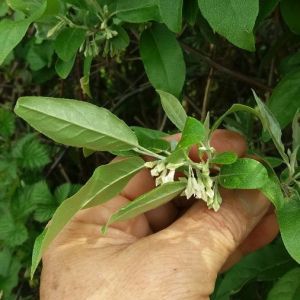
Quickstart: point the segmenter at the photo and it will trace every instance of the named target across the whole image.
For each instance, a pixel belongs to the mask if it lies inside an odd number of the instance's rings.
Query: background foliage
[[[38,299],[38,279],[29,280],[30,260],[33,242],[60,203],[75,192],[81,184],[86,182],[95,167],[110,160],[110,154],[98,153],[85,159],[80,151],[58,145],[32,132],[29,126],[17,119],[11,111],[18,97],[28,95],[73,98],[93,103],[110,110],[129,124],[167,131],[172,127],[165,115],[153,87],[180,98],[185,109],[189,115],[204,120],[208,110],[214,120],[235,103],[246,104],[255,107],[250,88],[254,88],[276,117],[283,129],[285,146],[292,148],[290,124],[300,104],[300,28],[299,24],[300,4],[293,0],[260,0],[234,1],[208,0],[144,0],[89,0],[85,1],[73,0],[0,0],[0,64],[0,77],[0,294],[5,299]],[[287,253],[279,237],[272,245],[248,256],[239,264],[219,279],[213,299],[276,299],[279,290],[283,300],[296,299],[299,294],[299,268]],[[267,134],[263,134],[251,115],[239,112],[232,117],[225,118],[225,127],[240,133],[248,140],[248,152],[255,152],[267,157],[279,174],[283,171],[278,155]]]

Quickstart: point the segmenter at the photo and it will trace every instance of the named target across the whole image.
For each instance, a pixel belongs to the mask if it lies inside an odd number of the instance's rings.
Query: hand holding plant
[[[121,192],[107,203],[87,209],[78,213],[61,232],[44,255],[41,294],[42,299],[54,299],[58,297],[74,299],[146,299],[163,298],[182,299],[207,299],[213,291],[217,274],[233,265],[244,255],[269,243],[278,233],[276,216],[269,208],[269,201],[258,191],[241,190],[237,191],[221,189],[223,200],[222,207],[217,214],[212,210],[207,210],[205,202],[178,196],[174,201],[165,204],[151,211],[124,222],[112,224],[103,237],[99,228],[107,223],[111,215],[135,199],[155,188],[155,180],[148,169],[144,168],[135,175]],[[223,130],[217,130],[212,137],[211,144],[217,152],[232,151],[242,158],[246,151],[245,141],[237,134]],[[197,149],[193,147],[190,152],[191,161],[199,161]],[[171,140],[180,141],[180,134],[167,138]],[[123,161],[118,157],[112,164]]]

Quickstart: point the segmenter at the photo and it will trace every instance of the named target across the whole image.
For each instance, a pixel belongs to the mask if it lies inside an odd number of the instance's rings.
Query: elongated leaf
[[[17,21],[12,21],[8,19],[4,19],[0,24],[0,66],[5,59],[14,48],[20,43],[22,39],[25,35],[30,24],[34,21],[41,17],[45,11],[47,5],[46,1],[39,9],[26,19]]]
[[[300,114],[300,110],[298,109],[295,115],[292,123],[293,137],[293,150],[294,150],[298,147],[296,146],[300,146],[300,126],[299,122]]]
[[[268,295],[267,300],[296,300],[300,299],[300,267],[292,269],[281,278],[275,284],[271,290]]]
[[[259,11],[259,0],[247,0],[243,1],[235,0],[198,0],[199,7],[203,15],[207,20],[213,29],[221,35],[228,39],[233,44],[243,49],[250,51],[255,51],[255,41],[253,33],[256,18]]]
[[[107,227],[112,223],[125,221],[135,217],[146,212],[156,208],[170,201],[177,196],[185,189],[186,183],[177,181],[179,182],[170,182],[162,185],[141,196],[119,210],[119,211],[112,215],[107,223],[102,229],[103,234],[105,234]]]
[[[197,15],[199,10],[198,5],[198,1],[196,0],[190,0],[188,1],[184,1],[183,11],[183,15],[187,22],[192,26],[194,26],[196,21]]]
[[[76,53],[81,45],[84,41],[86,33],[86,29],[76,28],[66,28],[60,32],[57,37],[55,41],[55,48],[56,52],[60,59],[61,59],[66,62],[70,61],[76,54]]]
[[[272,11],[273,11],[278,4],[280,0],[259,0],[259,13],[256,20],[254,31],[254,33],[264,19],[269,15],[270,15]]]
[[[173,33],[164,25],[156,24],[142,33],[140,41],[140,52],[147,75],[151,83],[156,89],[173,94],[175,97],[179,97],[180,94],[185,81],[186,69],[182,51]]]
[[[119,0],[117,8],[117,17],[124,21],[132,23],[141,23],[146,22],[150,20],[155,20],[153,21],[161,22],[161,17],[159,11],[158,0],[142,0],[144,1],[136,0]]]
[[[284,201],[284,197],[281,190],[280,185],[280,183],[277,177],[269,177],[268,181],[267,182],[264,186],[260,188],[260,191],[265,194],[265,195],[274,205],[276,209],[277,210],[281,209],[285,202]]]
[[[181,31],[182,25],[182,18],[183,0],[158,0],[159,8],[163,21],[171,31],[178,33]]]
[[[47,2],[46,7],[41,17],[47,17],[51,16],[58,15],[60,11],[60,4],[59,0],[47,0],[43,1],[27,0],[6,0],[7,3],[13,10],[22,12],[23,13],[27,16],[31,15],[35,12],[40,9],[43,4],[43,3]]]
[[[141,158],[137,157],[129,158],[106,165],[98,167],[88,182],[72,197],[64,201],[55,213],[49,226],[37,240],[33,252],[31,273],[32,277],[45,250],[68,222],[73,218],[76,213],[82,209],[102,204],[114,197],[125,187],[128,182],[137,172],[143,168],[144,162]]]
[[[57,60],[55,66],[56,71],[58,74],[62,79],[66,79],[69,75],[73,67],[75,61],[76,55],[74,55],[74,57],[70,60],[66,62],[62,60],[59,57]]]
[[[104,108],[100,108],[82,101],[37,97],[25,97],[18,100],[15,110],[16,114],[26,121],[33,127],[47,136],[60,143],[71,146],[80,147],[85,147],[92,150],[105,151],[126,150],[134,148],[138,146],[138,142],[134,134],[128,126],[114,115]]]
[[[299,1],[289,0],[282,0],[281,3],[281,10],[283,17],[285,21],[288,25],[292,32],[299,35],[300,33],[299,15],[300,13],[300,5]]]
[[[263,187],[267,183],[268,179],[268,175],[267,171],[263,165],[259,162],[255,160],[247,158],[239,158],[234,164],[228,165],[223,165],[220,172],[220,185],[226,188],[233,189],[255,189]]]
[[[160,95],[163,108],[166,114],[173,124],[181,131],[183,131],[187,118],[186,112],[178,100],[172,95],[163,91],[157,91]]]
[[[168,134],[160,131],[146,128],[135,126],[131,126],[131,128],[139,139],[140,136],[146,137],[152,139],[157,139],[169,136]]]
[[[160,153],[161,152],[169,149],[170,145],[168,141],[161,139],[163,137],[168,136],[168,135],[162,132],[145,128],[137,127],[131,127],[134,131],[140,145],[145,148],[156,153]]]
[[[266,122],[260,113],[255,110],[254,109],[244,105],[238,104],[234,104],[231,108],[218,119],[213,125],[211,129],[209,137],[211,137],[211,136],[216,129],[220,126],[222,122],[229,114],[234,113],[238,111],[243,111],[248,112],[254,115],[260,119],[264,127],[266,127]]]
[[[183,130],[181,139],[177,146],[176,150],[174,151],[191,146],[202,141],[205,135],[205,130],[203,124],[199,121],[193,118],[189,117],[187,117],[185,125]]]
[[[285,127],[292,121],[296,111],[300,108],[300,68],[298,68],[287,75],[281,81],[274,90],[274,91],[269,101],[268,106],[269,110],[271,111],[278,122],[281,128]]]
[[[238,157],[236,153],[235,152],[227,151],[225,152],[219,153],[213,157],[210,161],[210,163],[223,164],[230,164],[234,163],[237,159]]]
[[[281,235],[286,248],[292,257],[300,264],[300,234],[299,230],[300,226],[300,202],[299,195],[296,194],[284,204],[282,208],[278,212],[278,218]]]
[[[255,92],[253,91],[254,96],[259,108],[261,114],[264,120],[266,125],[264,126],[268,131],[271,136],[274,143],[277,149],[285,162],[288,163],[288,158],[285,152],[284,146],[281,140],[282,135],[280,126],[278,122],[272,113],[265,105],[257,96]]]
[[[229,299],[228,296],[235,294],[246,284],[255,280],[275,280],[283,275],[287,271],[295,266],[295,263],[282,245],[273,244],[253,253],[248,255],[240,262],[226,273],[225,277],[222,281],[217,291],[217,295],[216,299],[220,300]]]
[[[169,142],[166,141],[161,139],[139,139],[139,144],[143,147],[153,152],[158,153],[168,150],[170,146]]]

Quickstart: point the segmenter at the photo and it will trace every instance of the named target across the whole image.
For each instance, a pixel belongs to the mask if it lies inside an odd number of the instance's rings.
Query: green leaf
[[[73,67],[75,61],[76,55],[74,55],[74,57],[70,59],[70,60],[66,62],[62,60],[58,57],[56,62],[55,67],[57,73],[62,79],[66,79],[69,75]]]
[[[31,275],[33,275],[44,252],[53,240],[59,233],[69,222],[74,217],[76,213],[82,209],[102,204],[114,197],[125,187],[128,182],[137,172],[143,168],[144,162],[141,158],[137,157],[129,158],[106,165],[98,167],[88,182],[73,196],[62,203],[53,216],[51,224],[37,240],[34,247],[32,262]]]
[[[18,160],[20,167],[22,167],[26,169],[35,169],[42,168],[48,164],[51,161],[49,156],[49,152],[47,148],[37,140],[36,139],[34,140],[30,140],[24,144],[22,140],[19,141],[19,142],[16,146],[13,151],[13,157],[18,159]]]
[[[138,141],[134,134],[128,126],[114,115],[104,108],[100,108],[88,103],[80,101],[63,99],[57,99],[45,97],[24,97],[19,99],[15,108],[15,112],[37,130],[59,143],[77,147],[85,147],[92,150],[102,151],[128,150],[138,146]]]
[[[117,32],[118,34],[109,41],[114,45],[115,48],[119,49],[123,49],[127,48],[130,42],[130,39],[127,33],[122,27],[117,25],[114,25],[110,28],[113,30]]]
[[[269,163],[272,168],[275,168],[283,164],[283,160],[277,157],[271,157],[267,156],[269,157],[263,157],[265,161],[266,160]]]
[[[187,159],[190,148],[182,148],[184,149],[177,150],[175,149],[166,159],[167,162],[170,163],[176,164],[186,160]]]
[[[54,53],[54,46],[52,41],[44,41],[44,42],[40,44],[32,43],[31,44],[28,52],[26,56],[26,59],[30,66],[30,69],[34,71],[40,70],[45,67],[50,67],[52,62],[52,60]]]
[[[15,128],[15,117],[13,113],[12,112],[5,109],[0,109],[0,136],[6,137],[10,137],[13,135]]]
[[[187,1],[184,1],[183,10],[183,15],[189,25],[194,26],[196,21],[197,15],[199,10],[198,5],[198,1],[196,0],[191,0]]]
[[[145,128],[137,127],[132,127],[130,128],[134,131],[139,143],[142,147],[147,149],[156,153],[160,153],[161,152],[169,149],[170,145],[168,141],[161,139],[161,137],[163,137],[168,136],[168,135],[162,132]]]
[[[58,35],[55,41],[55,48],[56,52],[60,59],[61,59],[66,62],[71,61],[69,60],[73,59],[82,43],[83,43],[85,39],[86,31],[85,29],[77,28],[64,28]]]
[[[300,109],[298,109],[295,115],[292,123],[293,137],[293,150],[294,150],[298,147],[296,146],[300,146],[300,126],[299,121],[300,113]]]
[[[198,0],[199,7],[202,13],[205,18],[216,32],[223,36],[236,46],[249,51],[255,51],[255,41],[253,31],[255,23],[259,10],[259,0],[247,0],[242,2],[238,0]]]
[[[93,9],[89,4],[88,6],[87,1],[77,0],[61,0],[62,2],[70,4],[73,6],[74,6],[83,10],[90,11],[94,11],[94,7]]]
[[[109,152],[116,156],[138,156],[142,155],[140,153],[133,150],[126,150],[124,151],[113,151]]]
[[[285,127],[292,121],[296,111],[300,106],[300,68],[297,69],[287,74],[280,82],[275,89],[268,103],[268,107],[269,109],[277,120],[281,128]]]
[[[292,198],[288,199],[281,209],[277,211],[278,216],[278,220],[281,234],[284,244],[286,248],[292,257],[300,264],[300,233],[298,229],[300,228],[300,202],[299,195],[295,194]]]
[[[280,0],[259,0],[259,13],[257,17],[254,29],[254,33],[255,32],[261,23],[267,16],[271,14],[271,13],[275,8],[278,4]]]
[[[267,183],[268,179],[268,175],[267,171],[263,165],[259,162],[255,160],[247,158],[238,158],[236,162],[230,165],[222,165],[220,173],[220,185],[226,188],[233,189],[255,189],[263,187]]]
[[[135,134],[138,138],[139,140],[139,137],[143,136],[144,138],[157,139],[169,136],[169,135],[163,132],[156,130],[146,128],[135,126],[131,126],[131,128],[134,132]]]
[[[45,0],[41,1],[31,0],[6,0],[6,1],[11,8],[16,11],[19,11],[23,13],[28,16],[32,14],[36,11],[40,9],[42,5],[46,2],[46,7],[43,13],[39,18],[44,17],[48,17],[58,15],[60,12],[60,4],[59,0]]]
[[[7,277],[8,275],[11,262],[12,258],[10,251],[9,252],[8,248],[4,248],[4,249],[0,251],[0,277]]]
[[[171,182],[164,184],[139,197],[122,208],[117,212],[112,215],[106,225],[102,229],[102,233],[105,234],[107,227],[111,224],[117,222],[121,222],[126,221],[139,215],[156,208],[170,201],[177,196],[183,191],[186,186],[186,182]]]
[[[3,2],[0,4],[0,17],[2,17],[6,15],[8,13],[9,9],[9,8],[5,1],[1,1]]]
[[[277,120],[270,110],[265,105],[257,96],[255,92],[253,91],[254,96],[259,108],[260,112],[264,119],[266,126],[265,124],[264,128],[267,129],[272,138],[273,141],[277,149],[285,162],[288,163],[288,158],[285,152],[284,146],[281,140],[282,133],[281,130],[280,126]]]
[[[237,293],[246,284],[255,280],[261,281],[262,280],[275,280],[283,275],[286,271],[295,266],[295,263],[282,245],[272,244],[246,256],[239,262],[239,263],[227,272],[218,289],[216,299],[221,300],[229,299],[229,296]]]
[[[200,143],[203,139],[205,135],[205,130],[203,124],[199,121],[193,118],[189,117],[187,117],[185,125],[183,130],[181,139],[176,148],[175,151],[181,149],[189,147],[197,143]]]
[[[229,151],[225,151],[217,154],[210,160],[210,163],[223,164],[230,164],[234,163],[237,159],[238,157],[236,153],[234,152]]]
[[[92,97],[90,89],[90,81],[89,76],[85,76],[81,78],[80,77],[80,82],[81,88],[83,92],[83,94],[85,94],[89,96],[89,98],[93,98]]]
[[[234,104],[231,108],[218,119],[213,125],[210,132],[209,137],[210,138],[214,131],[220,126],[222,122],[229,114],[234,113],[239,111],[243,111],[248,112],[254,115],[260,119],[264,127],[266,127],[266,122],[260,113],[255,110],[252,108],[244,105],[238,104]]]
[[[287,24],[292,32],[299,35],[300,33],[300,26],[299,19],[300,9],[300,5],[299,1],[289,0],[281,0],[281,11],[284,19]]]
[[[159,11],[158,0],[142,0],[144,1],[136,0],[119,0],[117,8],[117,17],[122,20],[127,22],[134,23],[141,23],[146,22],[152,20],[159,22],[161,22],[161,17]]]
[[[56,202],[60,204],[70,196],[71,189],[71,185],[67,183],[66,183],[59,186],[55,189],[54,195]]]
[[[94,153],[95,153],[95,151],[90,149],[84,148],[83,149],[83,153],[85,158],[86,158],[90,156]]]
[[[159,139],[149,139],[139,138],[139,144],[143,147],[147,149],[156,153],[159,153],[168,150],[170,146],[169,142],[165,140]]]
[[[264,193],[267,198],[272,202],[276,209],[277,210],[281,209],[281,208],[284,204],[284,197],[280,187],[280,182],[277,177],[271,176],[273,177],[269,177],[268,180],[264,186],[259,189],[262,193]]]
[[[187,118],[186,112],[178,100],[172,95],[163,91],[157,90],[157,91],[161,98],[161,102],[164,110],[166,114],[173,124],[181,131],[183,131]]]
[[[178,33],[181,31],[182,27],[182,16],[183,4],[183,0],[158,0],[158,2],[160,13],[162,17],[163,21],[172,32]]]
[[[152,85],[157,89],[171,94],[178,98],[185,82],[186,69],[182,51],[173,33],[164,25],[160,24],[156,24],[142,33],[140,40],[140,52],[147,75]]]
[[[20,43],[22,39],[25,35],[30,24],[34,21],[41,17],[45,11],[47,3],[46,1],[39,9],[26,19],[17,21],[12,21],[9,19],[4,19],[0,24],[0,46],[1,44],[0,53],[0,66],[5,59],[14,48]]]
[[[0,225],[0,240],[4,241],[4,245],[5,244],[10,247],[13,247],[21,245],[26,241],[28,237],[28,233],[26,228],[23,224],[18,221],[14,220],[12,216],[9,211],[8,213],[7,211],[1,216]]]
[[[17,258],[14,258],[11,262],[9,269],[9,272],[6,277],[0,278],[0,291],[3,292],[4,297],[3,300],[7,300],[5,299],[12,300],[10,299],[15,300],[14,298],[8,298],[11,293],[11,292],[16,285],[17,287],[17,285],[19,281],[19,276],[20,270],[22,266],[20,262]]]
[[[292,270],[291,270],[287,273],[275,283],[268,295],[267,300],[296,300],[300,299],[300,269],[299,267]]]

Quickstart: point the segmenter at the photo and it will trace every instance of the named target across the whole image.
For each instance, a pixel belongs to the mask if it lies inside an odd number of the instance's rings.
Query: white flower
[[[167,176],[163,179],[163,183],[172,182],[174,181],[175,170],[170,170]]]
[[[178,163],[176,164],[170,163],[166,166],[167,168],[167,169],[171,170],[175,170],[180,167],[184,165],[185,164],[183,161],[182,163]]]
[[[156,178],[155,182],[156,186],[158,186],[164,183],[164,179],[165,179],[167,173],[167,169],[164,169],[159,177]]]
[[[148,161],[150,162],[147,162],[143,165],[147,168],[152,168],[157,165],[158,161]]]

